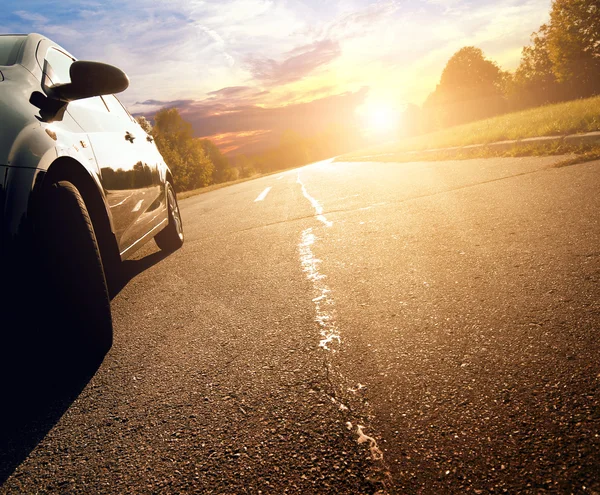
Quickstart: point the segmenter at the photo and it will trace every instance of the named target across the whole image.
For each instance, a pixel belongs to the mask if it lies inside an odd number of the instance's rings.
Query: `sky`
[[[350,121],[367,128],[383,116],[396,114],[408,104],[421,104],[437,84],[447,60],[461,47],[475,45],[507,71],[516,69],[523,46],[528,44],[531,33],[548,20],[551,0],[168,0],[120,0],[92,1],[4,0],[0,22],[1,33],[37,32],[48,37],[82,60],[96,60],[114,64],[129,74],[131,85],[119,98],[132,113],[150,115],[163,106],[177,106],[184,117],[192,123],[197,137],[210,137],[225,151],[241,152],[276,143],[282,131],[291,129],[302,134],[316,133]]]

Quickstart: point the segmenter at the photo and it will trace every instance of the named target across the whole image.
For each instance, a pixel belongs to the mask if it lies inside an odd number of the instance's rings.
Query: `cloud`
[[[202,25],[196,24],[197,28],[199,29],[210,37],[221,52],[227,63],[230,67],[235,64],[235,60],[233,56],[226,50],[227,45],[224,39],[214,30]]]
[[[218,99],[223,98],[223,99],[240,98],[253,98],[257,97],[264,96],[269,93],[266,91],[258,90],[254,87],[250,86],[235,86],[231,87],[227,87],[217,90],[208,92],[207,95],[214,99]]]
[[[221,152],[226,154],[236,151],[236,154],[247,153],[265,148],[265,143],[276,142],[272,135],[272,131],[259,129],[259,130],[236,133],[232,132],[210,136],[209,139],[215,143],[219,148]]]
[[[181,107],[193,103],[194,100],[185,100],[187,99],[167,101],[152,99],[148,99],[143,101],[138,101],[127,107],[129,111],[135,114],[144,114],[153,113],[157,111],[162,108]]]
[[[47,24],[50,20],[44,16],[39,14],[21,10],[13,13],[24,21],[32,22],[36,25]]]
[[[82,0],[64,0],[58,4],[39,0],[7,0],[7,4],[3,4],[3,11],[9,14],[1,20],[8,32],[38,32],[51,38],[80,59],[104,61],[120,67],[130,76],[131,86],[121,97],[127,105],[146,99],[175,99],[198,98],[218,85],[235,85],[248,77],[248,72],[235,62],[240,57],[235,51],[235,43],[222,33],[223,25],[209,22],[217,11],[223,10],[225,2],[215,4],[177,0],[166,2],[155,0],[132,0],[97,2]]]
[[[316,69],[329,63],[341,55],[340,45],[336,42],[329,39],[314,42],[314,43],[296,48],[286,53],[284,60],[280,62],[270,59],[259,57],[248,57],[248,63],[251,73],[256,80],[272,85],[278,85],[288,83],[299,80],[311,73]]]
[[[310,102],[271,108],[265,108],[252,105],[246,105],[232,108],[223,106],[213,105],[201,102],[182,108],[182,112],[187,120],[191,121],[197,134],[201,136],[205,136],[230,132],[241,132],[259,129],[270,130],[279,133],[286,129],[290,129],[303,134],[312,134],[324,129],[333,124],[353,121],[355,108],[363,102],[368,90],[364,89],[356,92],[349,92],[314,100]]]
[[[261,107],[241,99],[233,106],[208,99],[190,102],[167,102],[164,106],[178,108],[183,118],[193,124],[195,136],[213,138],[217,136],[226,136],[230,138],[235,134],[239,137],[239,146],[243,147],[253,142],[252,151],[278,144],[281,134],[288,129],[304,135],[311,135],[326,131],[333,126],[347,126],[356,120],[355,109],[364,102],[369,88],[363,88],[354,92],[347,92],[318,99],[308,102],[268,108]],[[149,117],[153,116],[149,112],[139,112]],[[260,133],[254,132],[260,129]]]
[[[326,36],[341,39],[347,38],[355,36],[360,36],[366,32],[377,30],[381,22],[386,22],[394,18],[396,14],[401,8],[398,2],[390,1],[377,2],[363,9],[348,13],[337,19],[328,26],[326,32]]]

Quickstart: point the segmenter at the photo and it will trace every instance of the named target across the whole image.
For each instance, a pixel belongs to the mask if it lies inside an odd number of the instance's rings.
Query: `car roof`
[[[31,33],[27,34],[23,33],[16,33],[14,34],[1,34],[0,36],[24,36],[27,38],[20,51],[16,63],[23,66],[33,73],[40,67],[40,61],[38,61],[37,54],[38,47],[43,43],[49,46],[54,46],[72,57],[72,55],[66,50],[45,36],[38,33]]]

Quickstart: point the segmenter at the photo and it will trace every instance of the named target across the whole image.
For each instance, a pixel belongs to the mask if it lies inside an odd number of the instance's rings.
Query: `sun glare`
[[[367,104],[360,109],[359,114],[361,117],[365,131],[369,134],[376,134],[380,135],[396,133],[399,125],[400,114],[398,110],[391,105],[381,104]]]

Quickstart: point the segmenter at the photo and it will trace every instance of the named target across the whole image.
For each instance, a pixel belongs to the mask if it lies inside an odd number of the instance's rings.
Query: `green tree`
[[[589,96],[600,93],[600,0],[553,0],[550,16],[550,22],[547,34],[547,43],[549,56],[553,64],[553,71],[558,81],[567,84],[571,91],[571,96],[578,97]]]
[[[160,136],[167,137],[170,141],[182,143],[191,140],[193,137],[193,130],[191,124],[183,119],[176,108],[166,108],[158,111],[154,117],[155,122],[154,129],[157,137]]]
[[[424,106],[426,110],[429,127],[444,127],[492,116],[500,113],[506,109],[506,102],[503,92],[507,76],[496,63],[485,58],[481,49],[471,46],[462,48],[450,58],[442,74],[440,82],[433,93],[429,95]]]
[[[562,88],[554,73],[554,65],[550,57],[547,35],[549,29],[547,25],[542,25],[538,32],[534,32],[531,37],[531,44],[523,48],[520,64],[515,72],[512,86],[508,90],[510,100],[515,108],[524,108],[552,103],[561,100],[563,95]]]
[[[204,151],[214,166],[213,175],[213,182],[218,183],[231,180],[232,174],[230,170],[230,164],[228,158],[222,154],[218,147],[213,142],[208,139],[199,140]]]
[[[154,117],[155,123],[152,132],[157,146],[163,157],[173,173],[176,189],[180,191],[203,187],[212,183],[214,167],[199,140],[194,138],[191,124],[183,119],[176,108],[161,109]]]
[[[458,96],[464,99],[468,99],[472,96],[469,93],[474,90],[476,95],[481,95],[496,94],[498,91],[498,86],[500,82],[501,71],[496,63],[486,59],[481,49],[470,46],[461,49],[451,57],[443,71],[440,82],[441,87],[453,92]]]

